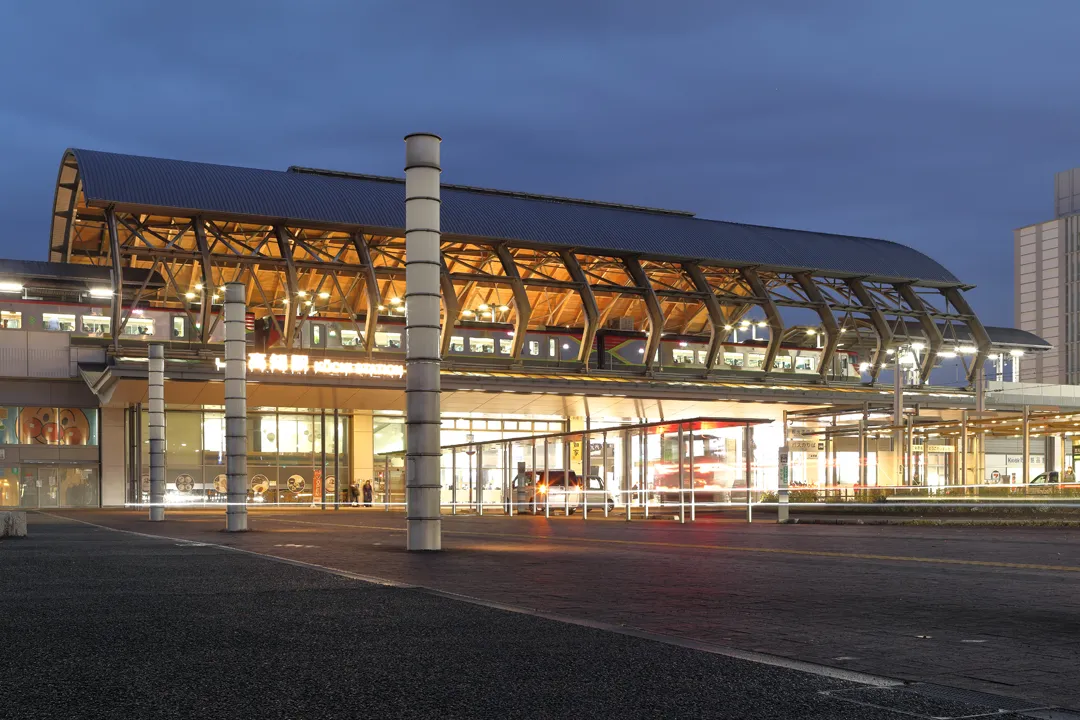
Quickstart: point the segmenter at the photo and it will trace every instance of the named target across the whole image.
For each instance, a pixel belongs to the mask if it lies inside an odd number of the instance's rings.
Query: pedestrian
[[[349,485],[349,494],[350,504],[355,507],[359,505],[359,488],[358,483],[355,481]]]
[[[373,489],[370,480],[366,480],[362,488],[364,507],[372,507]]]

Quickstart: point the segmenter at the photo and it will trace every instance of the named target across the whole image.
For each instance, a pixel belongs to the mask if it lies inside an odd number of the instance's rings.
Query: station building
[[[808,487],[922,483],[978,484],[990,476],[991,411],[1021,412],[1030,400],[985,383],[986,364],[1048,350],[1050,345],[1030,332],[983,326],[964,296],[970,286],[921,251],[884,240],[708,220],[683,212],[444,184],[442,192],[442,391],[445,500],[500,498],[515,467],[539,467],[533,436],[579,432],[545,460],[550,468],[576,467],[620,486],[662,487],[671,462],[669,420],[700,418],[688,441],[699,462],[692,482],[708,488],[737,486],[748,448],[753,450],[753,487],[775,487],[777,448],[793,448],[792,480]],[[162,343],[166,354],[166,474],[168,503],[216,502],[225,496],[222,286],[239,281],[247,290],[249,474],[251,502],[312,503],[370,480],[377,498],[400,503],[404,482],[404,183],[400,179],[297,167],[274,171],[69,149],[60,162],[46,262],[0,260],[0,504],[33,507],[120,505],[144,502],[148,491],[147,344]],[[1056,426],[1063,441],[1071,430],[1071,416]],[[653,428],[636,434],[619,429],[637,423]]]

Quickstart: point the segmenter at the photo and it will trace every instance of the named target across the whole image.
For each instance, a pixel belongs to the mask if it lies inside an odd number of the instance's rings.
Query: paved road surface
[[[153,526],[133,511],[99,511],[67,514],[95,523],[217,543],[559,615],[698,640],[876,674],[1026,698],[1034,702],[1080,708],[1080,685],[1074,681],[1080,665],[1080,531],[1069,529],[807,526],[721,522],[682,526],[667,522],[633,523],[557,518],[456,517],[444,520],[445,553],[437,555],[405,553],[402,516],[374,510],[343,509],[339,511],[253,511],[251,534],[225,535],[221,512],[170,512],[167,522]]]

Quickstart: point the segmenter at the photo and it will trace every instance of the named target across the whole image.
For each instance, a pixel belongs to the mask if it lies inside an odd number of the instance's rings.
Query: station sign
[[[399,378],[404,377],[405,369],[403,365],[394,363],[354,362],[325,359],[313,359],[306,355],[296,354],[274,354],[252,353],[247,356],[247,372],[252,374],[315,375],[346,377],[362,377]],[[215,367],[220,370],[224,370],[225,362],[220,358],[215,358]]]

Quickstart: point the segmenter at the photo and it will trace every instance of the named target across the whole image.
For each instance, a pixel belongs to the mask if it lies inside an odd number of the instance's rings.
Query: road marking
[[[1051,565],[911,556],[897,556],[877,554],[852,553],[744,546],[719,545],[597,538],[574,536],[561,536],[457,530],[444,529],[442,533],[452,535],[509,538],[572,543],[608,544],[630,546],[694,549],[728,552],[739,552],[814,557],[966,566],[1080,573],[1080,566]],[[382,530],[405,533],[405,528],[399,527],[320,522],[267,517],[260,520],[266,521],[337,527],[350,527],[369,530]]]

